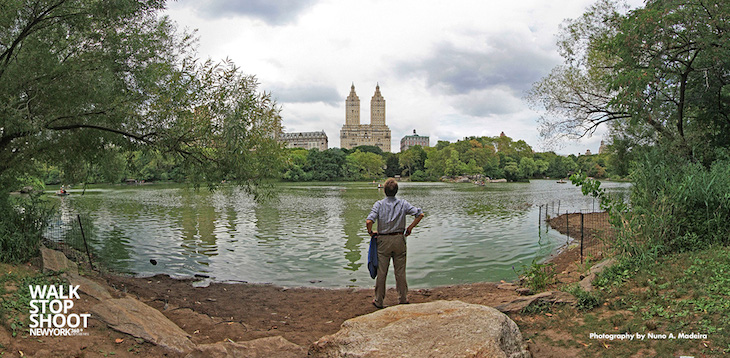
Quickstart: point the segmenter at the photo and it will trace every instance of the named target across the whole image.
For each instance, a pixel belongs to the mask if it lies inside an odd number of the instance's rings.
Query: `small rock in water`
[[[316,283],[320,283],[323,281],[319,280],[310,280],[309,282],[313,284]]]
[[[152,265],[157,265],[157,261],[155,259],[151,259],[149,260]]]

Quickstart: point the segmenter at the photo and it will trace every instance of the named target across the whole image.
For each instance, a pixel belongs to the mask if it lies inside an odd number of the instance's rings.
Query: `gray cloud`
[[[399,72],[405,75],[421,74],[425,76],[429,86],[441,88],[448,94],[465,94],[475,91],[505,86],[518,93],[522,93],[531,87],[532,83],[538,80],[554,66],[554,60],[550,53],[544,52],[537,46],[531,47],[525,45],[525,39],[518,36],[504,34],[499,36],[493,36],[486,40],[487,49],[483,50],[458,48],[450,43],[444,43],[437,46],[431,56],[421,61],[402,63],[398,65]]]
[[[451,100],[458,109],[462,112],[471,116],[478,116],[503,115],[518,112],[524,108],[523,104],[519,97],[514,94],[512,90],[506,89],[503,90],[475,91],[467,94],[456,96]]]
[[[279,103],[285,102],[292,103],[313,103],[320,102],[332,106],[337,106],[340,102],[344,102],[345,98],[335,88],[321,85],[316,85],[289,87],[278,86],[274,85],[270,89],[274,98],[276,98]]]
[[[204,0],[202,1],[190,1],[186,5],[191,6],[198,10],[202,16],[213,18],[225,18],[239,16],[254,18],[262,20],[271,25],[283,25],[294,21],[302,11],[303,12],[318,0],[247,0],[243,1],[235,0]]]

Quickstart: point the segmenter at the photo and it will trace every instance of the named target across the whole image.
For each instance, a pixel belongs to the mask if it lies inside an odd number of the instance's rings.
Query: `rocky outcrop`
[[[272,357],[283,358],[297,358],[306,356],[307,352],[305,348],[292,343],[280,336],[263,338],[242,342],[238,342],[226,341],[213,344],[200,344],[190,353],[185,358],[226,358],[230,357],[245,358],[268,358]]]
[[[551,291],[547,292],[543,292],[538,294],[518,298],[510,302],[494,307],[499,311],[507,313],[517,313],[531,305],[539,303],[554,305],[552,304],[565,304],[573,306],[577,305],[577,299],[572,295],[568,293],[560,291]]]
[[[62,252],[49,249],[44,246],[40,246],[40,250],[42,258],[42,263],[43,271],[46,272],[51,271],[60,272],[60,271],[72,274],[78,274],[78,265],[67,258]]]
[[[450,357],[504,357],[515,358],[530,357],[518,327],[509,317],[490,307],[455,301],[437,301],[423,304],[398,305],[345,321],[338,333],[321,338],[309,348],[309,355],[315,357],[431,357],[435,356]]]
[[[114,329],[126,333],[180,353],[190,352],[195,346],[189,339],[189,335],[157,310],[131,297],[115,299],[107,299],[92,307],[91,312]]]

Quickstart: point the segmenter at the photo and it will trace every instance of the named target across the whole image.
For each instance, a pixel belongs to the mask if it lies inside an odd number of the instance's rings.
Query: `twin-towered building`
[[[385,152],[391,152],[391,132],[385,121],[385,101],[380,92],[379,85],[376,85],[375,93],[371,99],[371,117],[370,124],[360,124],[360,101],[355,91],[354,83],[346,100],[346,122],[343,126],[340,132],[340,144],[341,148],[350,149],[363,145],[377,146]]]
[[[360,101],[355,91],[354,82],[346,101],[345,123],[340,130],[340,148],[351,149],[358,146],[366,145],[379,147],[384,152],[391,152],[391,129],[386,125],[385,114],[385,100],[381,94],[379,85],[376,85],[375,92],[371,99],[370,124],[360,124]],[[317,148],[325,151],[328,147],[328,139],[324,131],[318,132],[305,132],[283,133],[279,134],[279,141],[286,143],[286,147],[296,147],[308,149]],[[415,145],[429,147],[429,136],[419,136],[414,129],[413,134],[405,136],[401,141],[401,152]]]

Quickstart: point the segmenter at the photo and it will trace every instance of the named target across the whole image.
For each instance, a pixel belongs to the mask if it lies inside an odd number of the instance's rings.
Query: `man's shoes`
[[[383,305],[379,305],[374,301],[372,301],[373,306],[374,306],[379,309],[383,309],[384,308]]]

